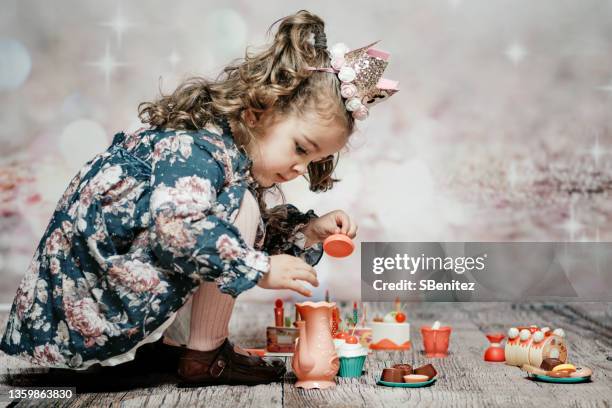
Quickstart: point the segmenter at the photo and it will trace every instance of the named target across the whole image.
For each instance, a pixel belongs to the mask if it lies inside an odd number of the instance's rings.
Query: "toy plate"
[[[590,380],[590,376],[580,377],[566,377],[560,378],[552,377],[544,375],[533,374],[533,377],[539,380],[547,382],[556,383],[577,383],[584,382]]]
[[[353,252],[354,248],[354,244],[352,240],[347,236],[343,234],[332,234],[325,239],[323,243],[323,248],[325,252],[329,255],[333,257],[344,257],[348,256]]]
[[[395,387],[414,388],[423,387],[431,384],[435,382],[436,381],[436,377],[433,378],[427,381],[415,383],[407,383],[389,382],[380,380],[376,383],[379,385],[382,385],[390,387]]]

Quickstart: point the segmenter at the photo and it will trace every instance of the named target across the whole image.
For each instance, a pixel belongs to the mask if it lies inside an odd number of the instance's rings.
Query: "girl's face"
[[[251,173],[260,186],[269,187],[275,184],[287,182],[307,173],[308,164],[313,161],[318,161],[336,153],[346,144],[348,137],[346,130],[338,121],[320,121],[316,114],[306,114],[300,117],[294,114],[290,114],[277,119],[263,129],[259,138],[246,149],[253,163]],[[261,120],[265,123],[264,117]]]

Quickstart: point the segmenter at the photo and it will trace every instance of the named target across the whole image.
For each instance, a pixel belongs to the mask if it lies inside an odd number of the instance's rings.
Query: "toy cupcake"
[[[344,345],[346,342],[346,340],[349,336],[349,334],[345,332],[337,332],[333,339],[334,345],[337,351],[338,351],[340,347]]]
[[[364,364],[368,353],[367,349],[365,348],[359,343],[359,339],[355,336],[348,336],[344,343],[338,347],[337,352],[340,362],[340,366],[338,376],[343,377],[360,377],[362,373]]]

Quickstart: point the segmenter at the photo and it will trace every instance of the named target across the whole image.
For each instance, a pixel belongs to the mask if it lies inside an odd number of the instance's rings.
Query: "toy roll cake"
[[[539,367],[544,359],[552,358],[557,359],[563,362],[567,362],[567,348],[565,342],[565,332],[561,329],[556,329],[553,331],[546,327],[541,329],[536,326],[530,326],[528,327],[513,327],[508,330],[508,340],[505,347],[505,360],[508,365],[521,366],[525,364],[537,367]]]

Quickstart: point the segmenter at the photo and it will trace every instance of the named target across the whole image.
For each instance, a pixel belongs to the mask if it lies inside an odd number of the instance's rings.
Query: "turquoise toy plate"
[[[544,375],[533,374],[533,377],[539,380],[547,382],[556,383],[578,383],[585,382],[590,380],[590,376],[582,377],[568,377],[560,378],[552,377]]]
[[[389,382],[380,380],[376,383],[379,385],[382,385],[390,387],[414,388],[415,388],[427,386],[435,382],[436,378],[435,377],[427,381],[415,383],[405,383]]]

